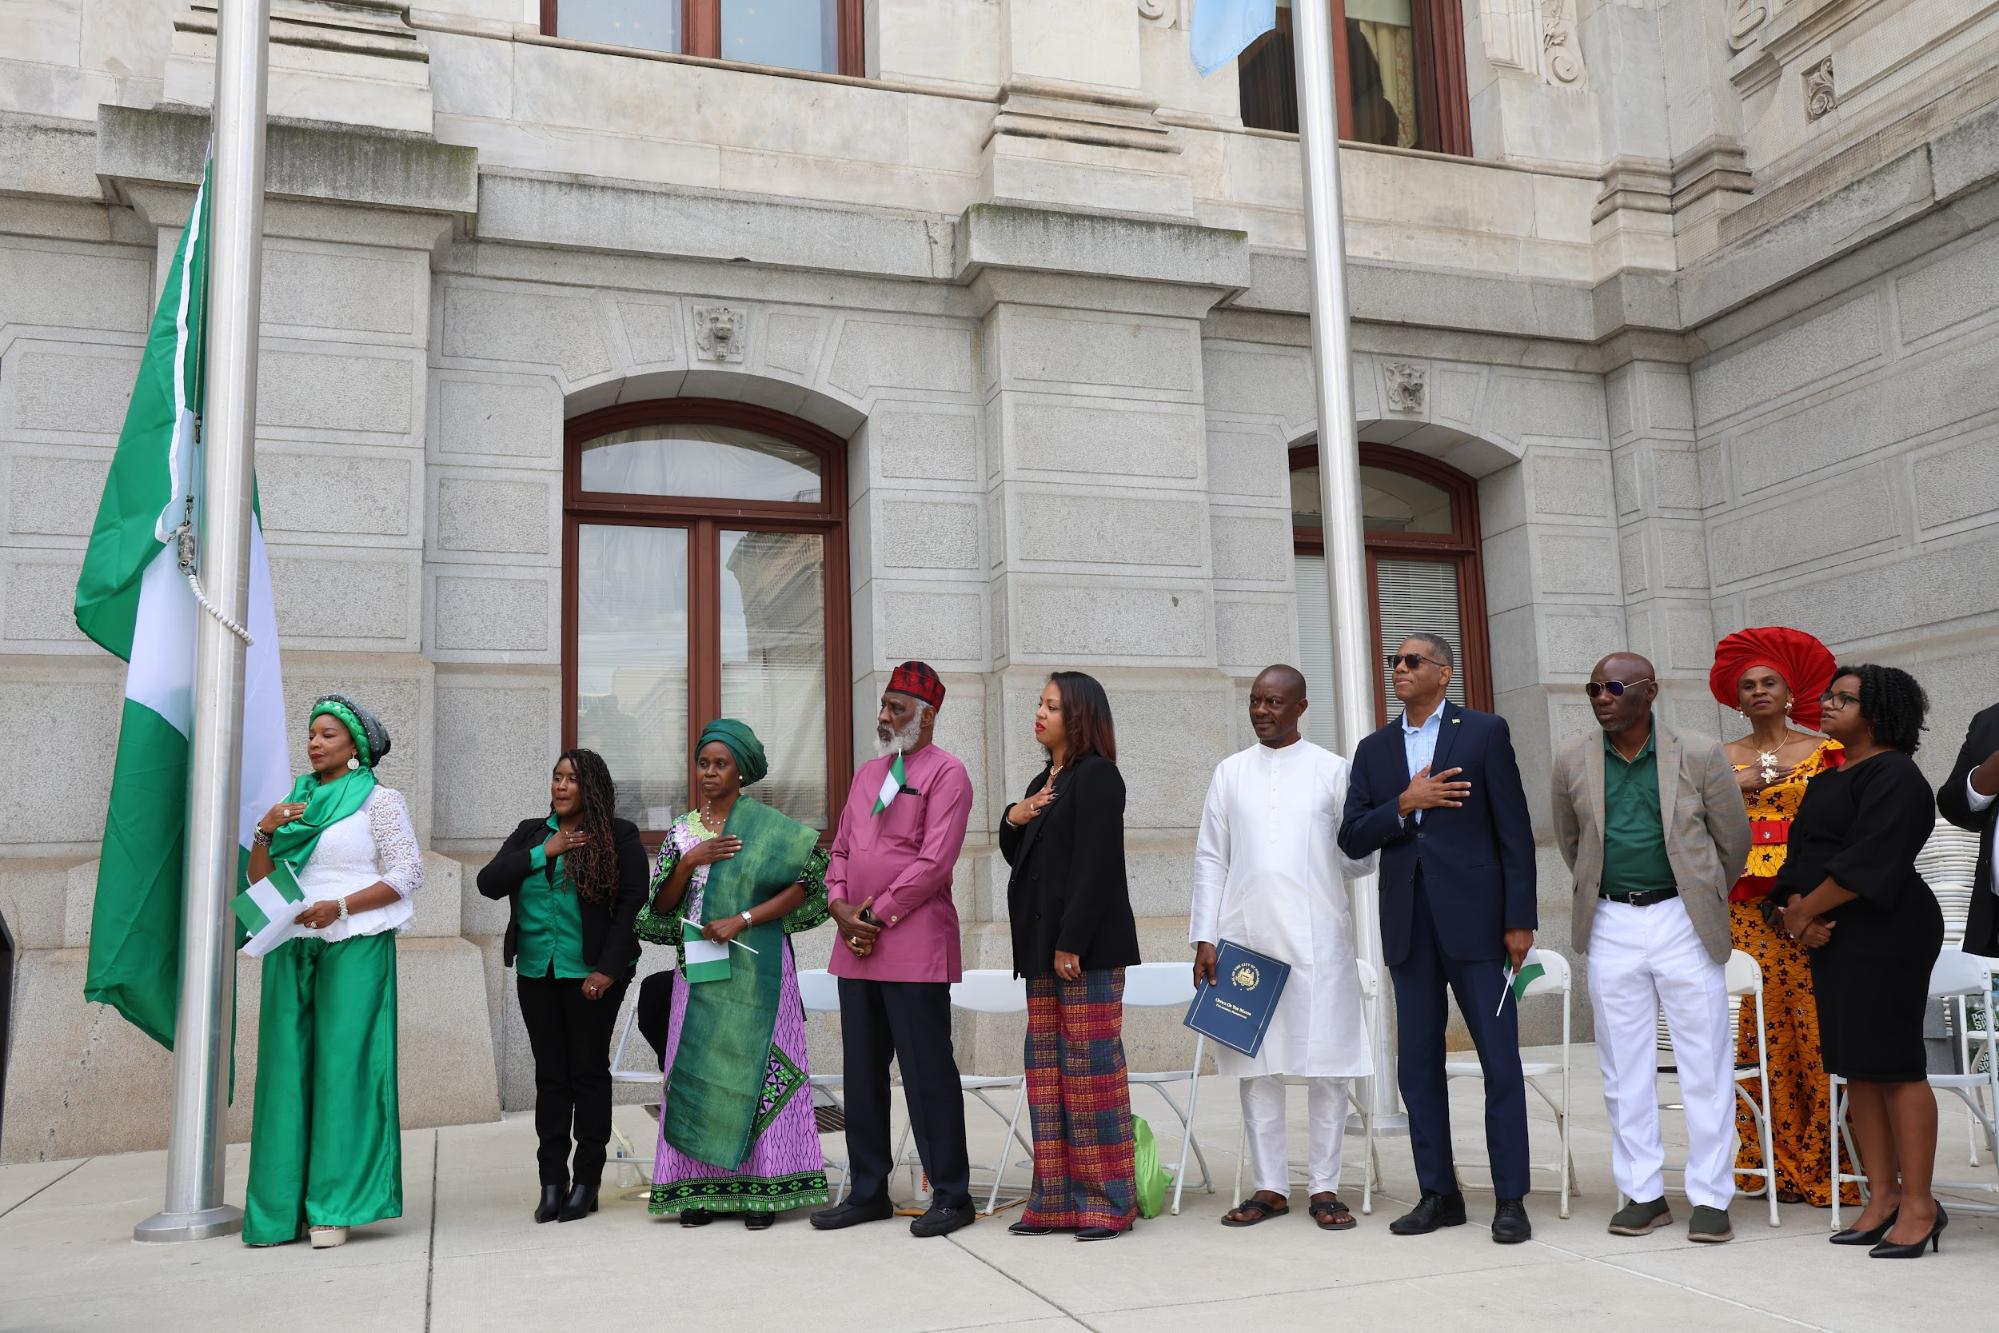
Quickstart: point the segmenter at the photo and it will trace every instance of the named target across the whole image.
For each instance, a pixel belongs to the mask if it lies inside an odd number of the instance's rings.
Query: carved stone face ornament
[[[1425,390],[1425,370],[1421,366],[1405,362],[1394,362],[1383,366],[1386,403],[1388,410],[1399,413],[1420,413],[1424,410]]]
[[[723,306],[695,307],[697,355],[702,359],[727,363],[740,363],[744,358],[744,345],[747,320],[742,311]]]

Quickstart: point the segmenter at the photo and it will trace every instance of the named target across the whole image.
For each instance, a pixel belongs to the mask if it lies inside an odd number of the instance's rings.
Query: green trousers
[[[263,958],[258,1061],[243,1239],[249,1246],[280,1244],[302,1239],[308,1226],[356,1226],[401,1215],[402,1183],[397,1074],[396,936],[389,932],[331,943],[306,937],[289,941]]]

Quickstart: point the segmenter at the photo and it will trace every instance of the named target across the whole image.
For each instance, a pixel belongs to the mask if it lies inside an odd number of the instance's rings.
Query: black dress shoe
[[[557,1221],[564,1223],[581,1219],[598,1210],[598,1185],[579,1182],[572,1187],[558,1214]]]
[[[912,1236],[925,1238],[942,1236],[971,1225],[976,1219],[975,1209],[970,1204],[960,1207],[951,1208],[933,1206],[922,1215],[911,1222],[910,1229]]]
[[[533,1214],[533,1220],[538,1224],[550,1222],[557,1219],[565,1195],[568,1191],[567,1183],[551,1185],[544,1184],[541,1188],[540,1201]]]
[[[820,1230],[837,1230],[865,1223],[885,1220],[895,1215],[891,1203],[863,1204],[847,1201],[814,1213],[809,1220],[811,1227]]]
[[[1502,1199],[1497,1201],[1491,1230],[1492,1240],[1500,1244],[1517,1244],[1531,1239],[1532,1227],[1521,1199]]]
[[[1124,1234],[1125,1230],[1101,1227],[1091,1227],[1080,1229],[1076,1234],[1076,1239],[1083,1242],[1092,1241],[1103,1241],[1116,1238]]]
[[[1030,1223],[1022,1220],[1014,1222],[1007,1227],[1010,1234],[1025,1236],[1042,1236],[1053,1234],[1057,1229],[1056,1227]]]
[[[1464,1225],[1467,1220],[1464,1198],[1461,1191],[1443,1195],[1425,1191],[1417,1204],[1410,1212],[1390,1223],[1389,1230],[1395,1235],[1418,1235],[1427,1234],[1439,1228]]]
[[[1845,1246],[1874,1246],[1881,1242],[1899,1219],[1899,1209],[1895,1209],[1879,1226],[1867,1229],[1847,1228],[1828,1237],[1830,1243]]]

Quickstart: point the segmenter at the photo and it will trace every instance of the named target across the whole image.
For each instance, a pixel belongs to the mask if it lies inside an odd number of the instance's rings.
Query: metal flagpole
[[[1351,372],[1350,338],[1329,5],[1323,0],[1302,0],[1292,5],[1295,69],[1311,295],[1310,322],[1317,394],[1319,468],[1337,711],[1341,743],[1348,753],[1374,728],[1374,660],[1359,498],[1358,451]],[[1394,1046],[1383,1029],[1372,1033],[1371,1107],[1377,1131],[1400,1124]],[[1360,951],[1385,986],[1374,876],[1353,884],[1355,935]]]
[[[230,1082],[235,978],[230,904],[238,874],[239,770],[244,706],[245,644],[212,614],[198,616],[186,849],[184,922],[165,1209],[134,1228],[135,1239],[146,1243],[196,1240],[240,1230],[242,1212],[223,1203],[224,1146]],[[203,424],[199,571],[210,597],[239,625],[248,621],[253,460],[260,303],[269,0],[220,0],[215,102],[206,396]]]

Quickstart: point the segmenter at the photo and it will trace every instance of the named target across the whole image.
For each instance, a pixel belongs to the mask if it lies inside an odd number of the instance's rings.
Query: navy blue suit
[[[1396,994],[1401,1092],[1409,1115],[1419,1185],[1426,1192],[1449,1194],[1457,1190],[1445,1073],[1446,989],[1455,995],[1483,1068],[1486,1096],[1486,1135],[1497,1197],[1523,1198],[1529,1190],[1527,1124],[1515,1002],[1503,1003],[1504,931],[1537,927],[1534,840],[1524,792],[1505,720],[1444,703],[1431,773],[1457,768],[1472,787],[1459,808],[1435,808],[1404,821],[1397,804],[1410,779],[1401,718],[1363,739],[1356,749],[1338,842],[1352,858],[1379,852],[1380,915],[1384,953]]]

